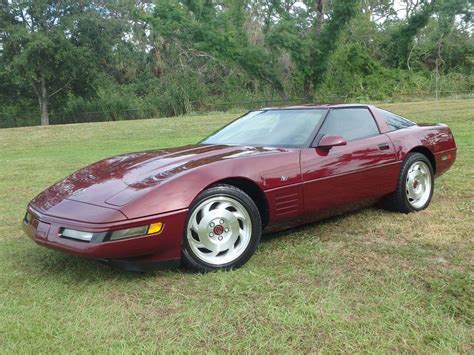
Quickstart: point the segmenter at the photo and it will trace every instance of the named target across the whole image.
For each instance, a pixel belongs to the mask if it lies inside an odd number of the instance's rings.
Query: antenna
[[[436,66],[435,81],[435,89],[436,111],[435,116],[438,120],[439,116],[439,98],[440,94],[439,85],[440,74],[439,70],[441,65],[443,61],[441,55],[442,40],[444,36],[444,34],[442,34],[439,40],[438,45],[438,53],[437,57],[435,61]]]

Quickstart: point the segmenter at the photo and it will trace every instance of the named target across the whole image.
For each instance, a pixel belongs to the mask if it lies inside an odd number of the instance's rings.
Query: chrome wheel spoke
[[[223,252],[226,251],[230,251],[231,247],[233,251],[233,243],[230,242],[230,240],[227,240],[226,242],[219,244],[216,245],[216,249],[217,253]]]
[[[195,248],[205,249],[209,249],[208,247],[200,242],[195,240],[194,238],[191,238],[189,239],[192,244],[193,244]]]
[[[202,212],[204,213],[208,213],[210,212],[212,207],[215,204],[212,201],[207,203],[206,202],[205,206],[202,207]]]
[[[240,219],[241,221],[245,221],[245,219],[246,219],[244,215],[239,212],[233,212],[233,215],[237,218],[235,219]]]
[[[411,185],[409,186],[407,186],[407,196],[411,199],[415,199],[415,194]]]
[[[234,251],[234,243],[231,243],[227,242],[226,244],[228,245],[222,245],[222,250],[220,251],[225,251],[230,254],[232,254]]]
[[[195,220],[197,219],[193,219],[191,222],[191,227],[190,227],[194,232],[199,233],[199,225],[197,221]]]
[[[197,233],[198,239],[197,241],[189,232],[188,234],[188,240],[192,243],[195,248],[204,248],[210,250],[212,250],[213,247],[208,238],[202,237],[202,235],[198,234]]]
[[[235,207],[230,203],[228,202],[222,202],[219,204],[219,208],[223,210],[226,210],[230,208],[231,209]]]

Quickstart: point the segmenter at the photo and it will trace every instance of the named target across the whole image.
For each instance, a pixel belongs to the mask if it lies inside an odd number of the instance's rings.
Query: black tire
[[[228,270],[240,267],[246,263],[254,253],[260,240],[262,231],[262,224],[260,214],[257,207],[252,199],[243,191],[234,186],[225,184],[219,184],[211,187],[199,194],[193,202],[190,209],[185,223],[182,246],[182,259],[185,265],[199,272],[208,272],[222,270]],[[190,219],[193,215],[194,211],[204,203],[211,199],[218,197],[229,198],[241,204],[245,209],[250,217],[251,231],[247,236],[247,244],[239,256],[234,260],[220,264],[213,264],[205,261],[199,255],[199,251],[194,252],[188,239],[188,233],[191,233],[189,226]],[[248,235],[250,235],[250,239],[248,241]]]
[[[401,165],[400,174],[397,185],[396,191],[391,194],[384,197],[382,201],[382,206],[387,210],[405,213],[420,211],[428,207],[432,197],[434,189],[434,177],[433,168],[430,161],[424,154],[414,152],[407,155]],[[415,206],[411,203],[407,194],[407,176],[410,169],[416,162],[422,162],[429,168],[429,177],[431,181],[430,186],[429,196],[426,201],[420,206]]]

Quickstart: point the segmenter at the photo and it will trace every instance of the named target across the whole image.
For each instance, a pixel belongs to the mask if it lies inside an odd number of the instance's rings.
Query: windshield
[[[219,144],[238,145],[261,146],[294,147],[302,147],[308,145],[318,124],[319,124],[327,111],[327,109],[280,109],[276,110],[252,111],[227,125],[204,140],[200,143],[207,144]]]

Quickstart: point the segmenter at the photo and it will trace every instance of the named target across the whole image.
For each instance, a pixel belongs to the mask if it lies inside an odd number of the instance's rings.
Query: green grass
[[[203,116],[0,130],[0,353],[23,352],[143,352],[170,351],[335,352],[472,352],[473,335],[474,135],[474,99],[464,101],[426,102],[380,105],[419,122],[434,121],[448,123],[453,129],[458,145],[458,158],[454,167],[436,181],[435,193],[430,208],[419,213],[404,215],[371,208],[265,237],[253,258],[240,270],[208,274],[197,274],[181,269],[145,275],[130,273],[37,246],[21,233],[20,224],[28,201],[47,186],[82,166],[104,157],[126,152],[192,143],[232,119],[236,114],[211,114]]]

